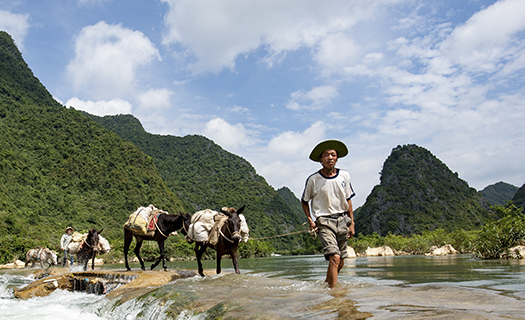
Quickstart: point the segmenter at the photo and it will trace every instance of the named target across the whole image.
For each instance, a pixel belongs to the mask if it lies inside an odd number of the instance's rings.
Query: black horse
[[[142,270],[145,270],[144,262],[140,256],[140,249],[144,240],[149,241],[156,241],[159,248],[160,256],[156,259],[155,263],[151,265],[151,271],[159,264],[162,259],[163,270],[167,270],[164,257],[164,243],[171,233],[180,229],[185,236],[191,222],[191,215],[187,213],[182,213],[179,215],[174,215],[161,213],[158,217],[157,227],[153,236],[148,236],[136,234],[131,229],[124,228],[124,250],[125,266],[128,271],[132,270],[129,266],[127,256],[130,245],[134,236],[136,240],[136,245],[134,251],[140,263]]]
[[[77,259],[79,264],[83,263],[84,265],[83,270],[86,271],[87,269],[87,265],[90,259],[92,260],[92,270],[94,270],[94,263],[96,255],[99,251],[99,235],[103,230],[98,231],[93,228],[88,233],[86,239],[82,241],[79,251],[77,253]]]
[[[222,213],[228,216],[228,218],[221,228],[219,234],[219,239],[216,245],[213,245],[209,243],[199,242],[195,242],[195,251],[198,264],[198,271],[201,276],[204,276],[201,260],[202,256],[208,247],[217,251],[216,259],[217,263],[216,273],[221,274],[221,256],[228,253],[231,257],[236,274],[240,274],[238,266],[238,258],[237,251],[239,243],[241,239],[240,228],[241,221],[239,216],[244,210],[245,206],[243,206],[237,210],[234,208],[229,208],[229,210],[221,210]]]

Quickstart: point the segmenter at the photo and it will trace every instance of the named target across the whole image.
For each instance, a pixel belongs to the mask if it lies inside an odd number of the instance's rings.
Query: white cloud
[[[304,109],[315,110],[322,109],[327,106],[331,104],[332,99],[338,95],[337,89],[333,86],[329,85],[325,85],[316,87],[311,90],[307,92],[300,90],[293,92],[290,97],[291,99],[287,104],[287,108],[294,110],[299,110]]]
[[[14,40],[20,51],[24,51],[24,41],[30,27],[29,21],[31,16],[28,14],[18,14],[3,10],[0,10],[0,29],[9,33]]]
[[[170,107],[171,105],[170,99],[174,92],[166,88],[159,88],[157,89],[151,89],[146,92],[139,94],[137,98],[139,103],[139,108],[144,112],[150,112],[156,109],[165,109]]]
[[[72,82],[75,89],[89,94],[96,99],[110,99],[134,92],[136,70],[141,66],[149,64],[155,58],[160,59],[158,51],[150,40],[141,32],[124,28],[120,25],[110,25],[102,21],[94,25],[83,28],[76,39],[75,46],[76,57],[70,63],[67,68],[68,75]]]
[[[303,48],[310,48],[318,52],[315,58],[324,66],[334,67],[354,61],[359,48],[354,42],[351,35],[352,29],[359,21],[369,19],[374,16],[374,12],[391,1],[382,1],[352,2],[341,0],[330,1],[330,6],[323,2],[308,0],[280,1],[276,0],[260,1],[241,1],[229,0],[221,1],[189,0],[161,0],[169,6],[164,23],[168,29],[163,40],[164,44],[181,46],[185,51],[178,52],[177,56],[188,61],[190,69],[195,73],[208,72],[218,72],[225,68],[234,69],[237,56],[251,53],[260,48],[264,49],[267,54],[260,60],[270,65],[282,60],[288,52]]]
[[[354,40],[347,35],[342,33],[338,33],[336,34],[328,35],[319,42],[319,48],[314,57],[317,62],[325,68],[325,73],[329,71],[338,71],[342,68],[357,63],[361,57],[361,48]]]
[[[231,152],[238,152],[244,148],[255,145],[255,141],[251,134],[243,124],[236,124],[234,125],[230,124],[221,118],[215,118],[207,122],[203,134],[215,142]]]
[[[132,109],[132,105],[127,101],[119,99],[115,99],[107,101],[103,100],[99,101],[82,101],[75,97],[68,100],[65,105],[68,107],[72,107],[78,110],[82,110],[94,115],[101,116],[110,115],[127,114],[131,114]]]
[[[456,28],[452,33],[449,39],[444,42],[441,49],[448,52],[448,57],[465,68],[477,72],[492,72],[501,67],[498,63],[510,61],[525,55],[525,45],[521,39],[514,36],[525,29],[525,19],[523,19],[523,12],[525,12],[525,2],[521,0],[505,0],[497,2],[483,10],[476,13],[464,24]]]
[[[241,114],[249,114],[250,112],[248,111],[251,111],[247,108],[236,105],[233,106],[228,108],[227,107],[227,111],[234,113]]]
[[[268,144],[268,152],[271,157],[277,158],[282,160],[285,159],[291,160],[291,158],[302,157],[307,158],[314,145],[310,145],[314,142],[316,143],[323,140],[327,126],[323,121],[318,121],[302,132],[298,132],[286,131],[271,139]]]

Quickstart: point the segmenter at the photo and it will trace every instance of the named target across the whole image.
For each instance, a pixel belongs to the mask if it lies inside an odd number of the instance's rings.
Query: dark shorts
[[[328,260],[330,255],[339,255],[342,259],[348,258],[347,246],[348,236],[348,228],[352,219],[345,214],[337,218],[321,217],[317,217],[316,224],[319,229],[319,238],[324,251],[324,257]]]

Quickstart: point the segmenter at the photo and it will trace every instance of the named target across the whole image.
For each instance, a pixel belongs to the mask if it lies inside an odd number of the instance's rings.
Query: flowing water
[[[307,256],[277,257],[240,260],[241,275],[234,274],[230,260],[223,260],[223,274],[203,278],[197,277],[178,280],[131,299],[109,299],[101,295],[57,290],[47,297],[22,300],[14,298],[12,288],[26,285],[32,281],[27,270],[0,270],[0,320],[63,319],[240,319],[482,319],[525,319],[525,261],[509,260],[486,261],[474,259],[469,255],[453,255],[441,257],[409,256],[383,257],[363,257],[347,260],[340,274],[338,287],[330,291],[324,282],[327,264],[323,256]],[[196,261],[168,263],[169,269],[196,269]],[[214,261],[204,261],[204,268],[215,269]],[[123,269],[123,265],[107,265],[101,268]],[[135,270],[139,265],[132,265]]]

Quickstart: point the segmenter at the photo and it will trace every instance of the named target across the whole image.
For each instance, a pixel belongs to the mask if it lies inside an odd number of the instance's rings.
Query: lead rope
[[[250,238],[250,240],[259,240],[275,238],[282,237],[290,235],[308,232],[312,238],[317,239],[318,230],[317,226],[315,229],[305,230],[294,232],[284,234],[280,235],[266,237],[256,238]],[[307,224],[305,223],[307,222],[303,223],[303,226]]]
[[[156,231],[157,229],[161,234],[163,236],[167,238],[169,237],[167,236],[162,232],[158,226],[157,221],[154,216],[153,220],[154,218],[154,223],[156,227]]]

